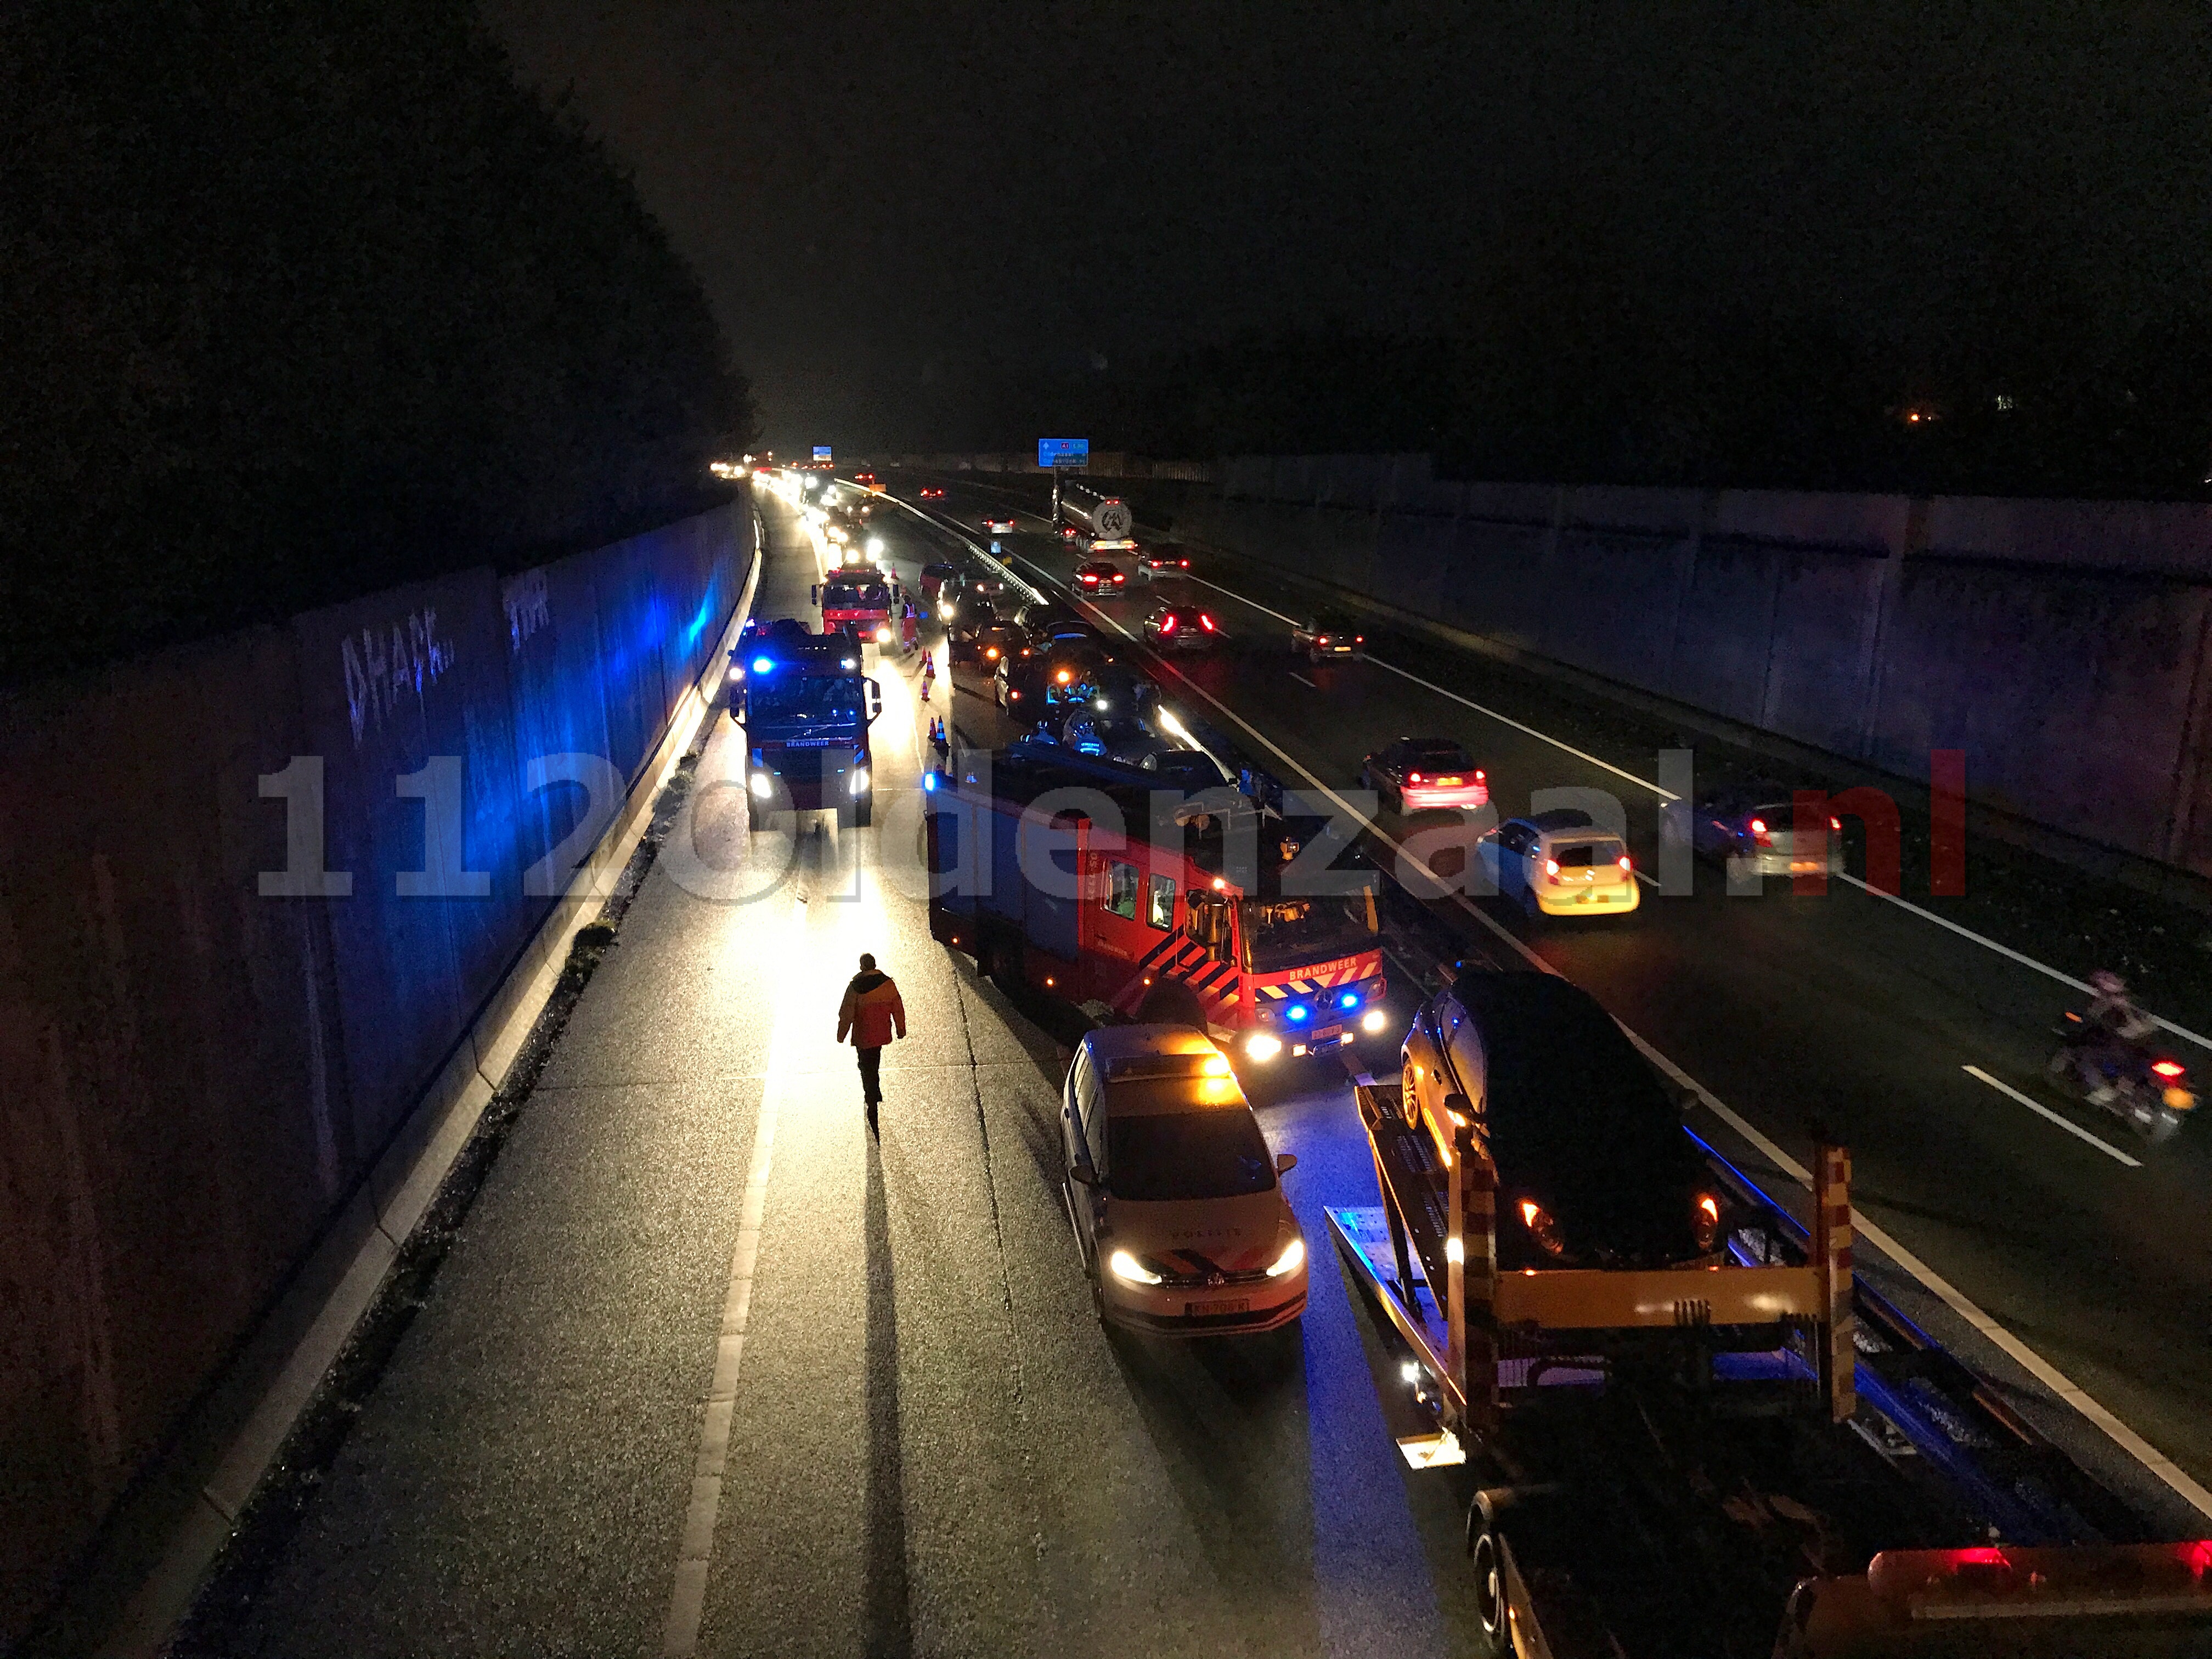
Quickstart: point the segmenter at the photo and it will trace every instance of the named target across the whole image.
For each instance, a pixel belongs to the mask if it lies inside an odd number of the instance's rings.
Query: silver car
[[[1841,873],[1844,868],[1840,817],[1829,814],[1820,845],[1808,844],[1800,851],[1796,829],[1796,814],[1790,788],[1765,781],[1717,790],[1697,801],[1692,821],[1692,843],[1698,853],[1729,866],[1732,871],[1756,876]]]

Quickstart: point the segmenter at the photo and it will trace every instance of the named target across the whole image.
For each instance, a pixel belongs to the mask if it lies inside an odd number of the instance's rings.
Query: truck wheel
[[[1483,1659],[1502,1659],[1511,1651],[1502,1557],[1497,1531],[1481,1521],[1479,1506],[1471,1509],[1469,1517],[1470,1552],[1479,1624],[1474,1634],[1473,1652]]]

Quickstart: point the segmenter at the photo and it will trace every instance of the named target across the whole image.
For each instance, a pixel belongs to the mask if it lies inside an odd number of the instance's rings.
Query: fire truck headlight
[[[754,772],[750,778],[750,793],[757,798],[768,800],[772,795],[772,786],[769,775],[764,772]]]
[[[1387,1022],[1385,1012],[1381,1008],[1370,1010],[1364,1017],[1361,1023],[1363,1030],[1370,1034],[1377,1033],[1382,1030]]]
[[[1258,1061],[1270,1060],[1279,1055],[1283,1047],[1280,1040],[1267,1033],[1259,1032],[1252,1034],[1246,1041],[1245,1051],[1249,1057]]]
[[[892,637],[891,631],[888,626],[880,626],[875,631],[875,640],[879,645],[890,643]]]
[[[872,555],[880,555],[884,550],[884,544],[881,538],[872,537],[866,541],[866,550]]]
[[[863,769],[854,770],[851,775],[851,793],[857,797],[866,793],[870,787],[870,775]]]

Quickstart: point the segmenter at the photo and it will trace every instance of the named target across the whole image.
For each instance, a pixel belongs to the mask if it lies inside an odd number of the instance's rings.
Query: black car
[[[1133,556],[1138,574],[1142,579],[1152,580],[1162,576],[1188,574],[1192,565],[1188,549],[1179,543],[1145,544]]]
[[[1358,658],[1364,655],[1364,627],[1343,612],[1322,611],[1291,628],[1291,648],[1316,662],[1331,659]]]
[[[1088,702],[1091,680],[1107,659],[1093,641],[1075,640],[1024,647],[1001,659],[996,678],[996,699],[1001,708],[1024,722],[1048,722],[1055,738],[1066,714],[1076,702]]]
[[[1158,775],[1165,784],[1188,792],[1229,784],[1230,781],[1210,756],[1197,749],[1155,747],[1143,756],[1139,763],[1143,770]]]
[[[1060,732],[1060,742],[1079,752],[1134,765],[1160,741],[1131,714],[1111,711],[1101,712],[1093,705],[1078,707],[1067,718]]]
[[[1147,641],[1160,648],[1169,650],[1210,650],[1221,638],[1218,620],[1207,608],[1194,604],[1174,604],[1158,606],[1145,620],[1144,628]]]
[[[1496,1210],[1499,1267],[1569,1267],[1625,1269],[1675,1266],[1714,1258],[1725,1235],[1729,1201],[1684,1130],[1680,1110],[1655,1069],[1589,994],[1556,975],[1534,971],[1469,971],[1422,1006],[1401,1048],[1406,1116],[1447,1146],[1454,1115],[1467,1119],[1498,1171]]]
[[[1127,574],[1111,560],[1096,559],[1078,565],[1073,573],[1073,580],[1078,590],[1087,595],[1109,592],[1122,589],[1127,584]]]

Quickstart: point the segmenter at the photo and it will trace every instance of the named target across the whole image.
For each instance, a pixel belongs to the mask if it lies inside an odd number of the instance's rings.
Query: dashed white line
[[[2114,1147],[2016,1089],[1972,1064],[1961,1067],[1966,1073],[2128,1168],[2141,1169],[2140,1161]]]
[[[1856,878],[1838,871],[1839,879],[2030,969],[2087,994],[2091,989],[2086,983],[2031,957],[1902,898],[1871,886]],[[1658,786],[1502,714],[1371,655],[1366,661],[1628,781],[1669,802],[1680,799]],[[2211,1051],[2212,1038],[2144,1011],[2160,1030]],[[1190,579],[1288,623],[1296,621],[1224,586],[1194,576]]]
[[[1289,677],[1312,689],[1319,690],[1316,684],[1293,671],[1288,671]]]
[[[1854,1206],[1853,1223],[1859,1234],[1950,1308],[1953,1312],[2110,1438],[2135,1461],[2206,1517],[2212,1520],[2212,1494],[2117,1416]],[[1465,912],[1542,972],[1559,972],[1442,878],[1289,754],[1101,611],[1098,616],[1336,805],[1431,878]],[[1814,1184],[1810,1171],[1626,1024],[1622,1030],[1648,1059],[1774,1164],[1809,1190]]]

